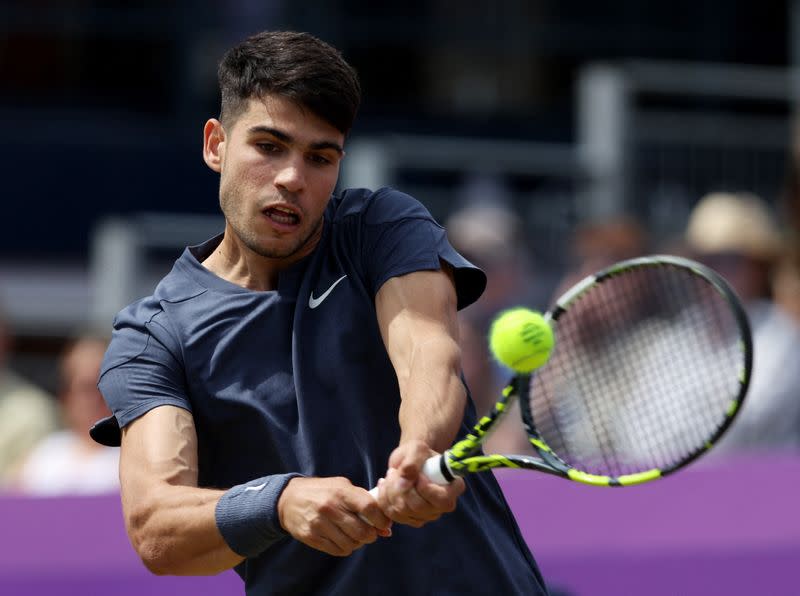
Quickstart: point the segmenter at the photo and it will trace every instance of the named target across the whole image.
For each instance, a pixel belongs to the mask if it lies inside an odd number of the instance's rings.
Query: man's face
[[[220,173],[220,203],[229,228],[246,248],[263,257],[295,261],[311,252],[321,236],[324,211],[337,181],[344,139],[344,135],[333,126],[282,96],[269,95],[261,99],[251,99],[245,112],[226,127],[212,119],[206,126],[206,160],[210,167]],[[209,138],[215,134],[219,135],[217,148],[218,162],[209,161]]]

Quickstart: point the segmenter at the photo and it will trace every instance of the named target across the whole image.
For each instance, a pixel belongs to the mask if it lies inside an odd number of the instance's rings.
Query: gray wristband
[[[301,474],[277,474],[260,478],[231,488],[222,495],[216,506],[215,513],[216,525],[225,541],[234,552],[245,557],[254,557],[288,534],[280,526],[277,507],[278,500],[287,483]]]

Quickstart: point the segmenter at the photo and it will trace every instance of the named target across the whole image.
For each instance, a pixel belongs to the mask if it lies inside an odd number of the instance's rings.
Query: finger
[[[363,541],[373,542],[377,536],[388,537],[392,535],[391,525],[393,521],[385,515],[379,504],[379,497],[380,485],[384,479],[379,479],[379,485],[370,491],[354,487],[354,492],[350,492],[345,496],[344,504],[347,509],[374,532],[375,536],[363,537]],[[357,533],[354,537],[358,537]]]
[[[337,545],[334,541],[326,537],[319,537],[313,541],[308,541],[306,544],[311,547],[331,555],[339,557],[344,557],[352,554],[353,550],[344,550]]]
[[[395,468],[402,469],[408,466],[419,469],[426,459],[434,453],[426,444],[418,440],[408,441],[402,444],[395,449],[390,456],[388,464],[390,468]]]
[[[347,512],[343,512],[342,517],[336,520],[336,524],[339,529],[351,539],[361,544],[366,544],[374,542],[378,536],[377,529],[357,513]]]
[[[422,477],[418,480],[417,487],[394,497],[385,507],[385,511],[394,521],[418,527],[439,518],[443,514],[453,511],[457,504],[458,496],[463,493],[465,486],[463,479],[457,479],[449,486],[440,486]]]
[[[405,501],[401,500],[400,501],[390,504],[385,511],[386,513],[394,522],[415,527],[422,527],[430,519],[424,519],[419,517],[405,505]]]
[[[429,506],[413,490],[396,495],[391,499],[384,499],[382,505],[384,513],[395,522],[419,527],[439,516],[438,512],[431,511]]]
[[[382,510],[377,499],[369,491],[366,498],[360,498],[352,504],[353,508],[360,519],[378,530],[379,534],[383,536],[391,535],[391,529],[392,521]],[[382,484],[382,479],[379,480],[378,489]]]
[[[397,499],[405,493],[412,489],[417,479],[404,476],[400,470],[396,468],[390,468],[387,473],[383,483],[380,489],[390,501]]]
[[[431,521],[439,517],[443,512],[437,505],[427,500],[416,490],[412,489],[405,493],[402,498],[404,515],[412,519],[423,521]]]
[[[449,512],[455,509],[458,498],[465,490],[466,486],[463,479],[457,478],[448,485],[440,485],[431,481],[424,477],[420,477],[415,487],[416,491],[422,499],[431,504],[431,506],[443,512]]]
[[[357,540],[352,538],[335,523],[328,519],[320,519],[313,529],[313,534],[316,539],[330,549],[330,554],[334,554],[337,556],[347,556],[363,544]],[[333,549],[330,545],[334,545]]]

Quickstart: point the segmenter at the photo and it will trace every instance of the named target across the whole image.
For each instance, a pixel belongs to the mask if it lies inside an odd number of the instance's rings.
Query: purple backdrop
[[[586,486],[542,475],[507,471],[497,473],[524,534],[548,582],[578,596],[630,594],[697,596],[715,594],[737,595],[768,594],[772,596],[800,594],[794,572],[800,561],[800,458],[787,456],[763,458],[716,459],[712,457],[685,470],[650,484],[627,488],[602,488]]]
[[[769,459],[707,460],[681,473],[649,485],[622,489],[587,487],[539,474],[510,471],[497,473],[523,532],[550,584],[574,596],[601,596],[605,594],[635,594],[660,595],[754,594],[787,595],[800,593],[793,573],[800,562],[800,457],[773,457]],[[170,595],[216,596],[243,593],[242,584],[233,571],[207,578],[156,577],[149,574],[137,559],[124,533],[118,496],[85,498],[39,499],[8,497],[0,498],[0,526],[2,533],[0,564],[0,594],[34,596],[108,594],[121,596]]]

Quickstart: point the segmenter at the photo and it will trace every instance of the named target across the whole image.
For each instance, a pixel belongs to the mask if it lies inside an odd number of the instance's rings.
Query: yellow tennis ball
[[[489,343],[491,352],[500,363],[517,372],[524,373],[530,372],[546,363],[549,358],[554,345],[554,335],[551,327],[540,313],[521,307],[517,307],[501,312],[494,320],[489,331]]]

